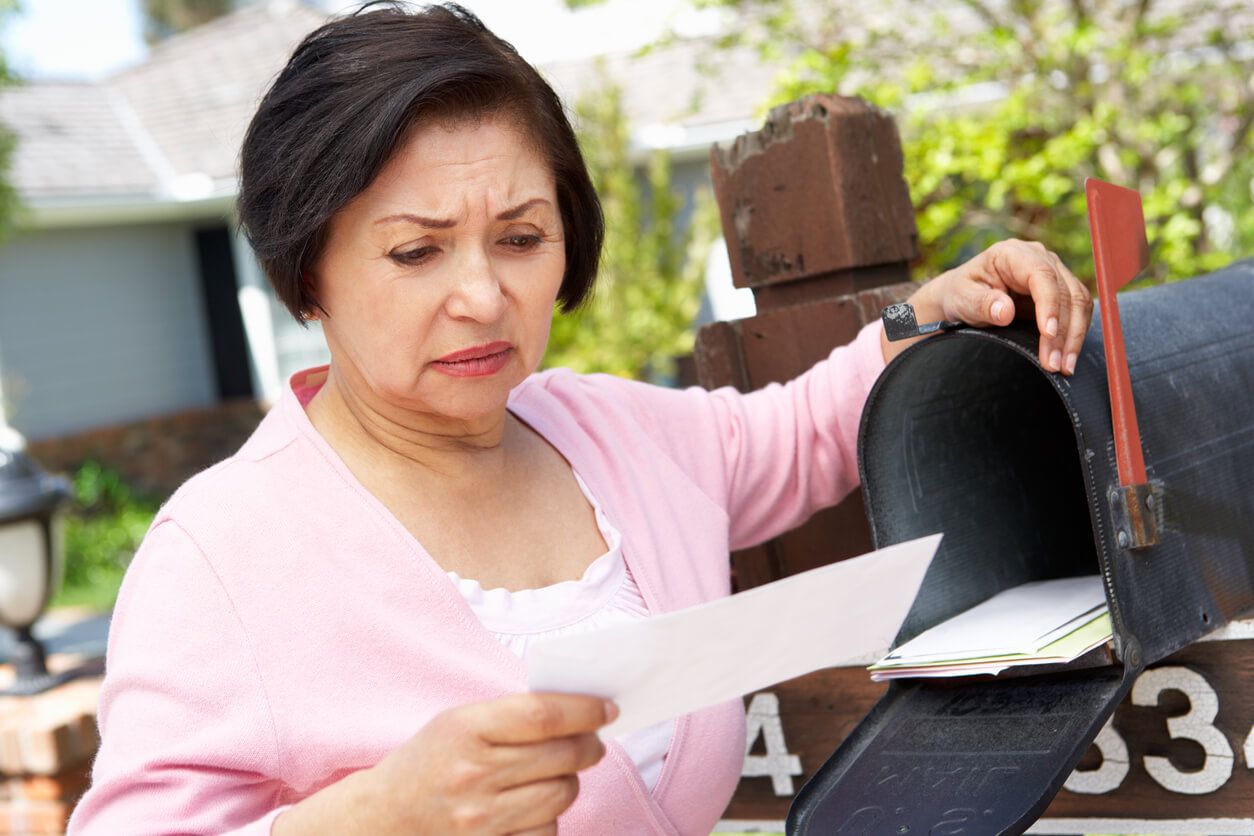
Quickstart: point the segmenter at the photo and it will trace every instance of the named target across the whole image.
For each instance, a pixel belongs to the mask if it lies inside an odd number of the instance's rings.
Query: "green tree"
[[[1151,280],[1187,278],[1254,252],[1254,83],[1254,11],[1245,0],[942,0],[936,3],[815,4],[804,0],[698,0],[702,5],[730,7],[741,14],[741,23],[722,45],[749,44],[783,67],[772,102],[787,101],[818,90],[861,96],[896,113],[903,135],[906,175],[917,212],[922,256],[919,272],[928,276],[1004,236],[1032,238],[1051,246],[1080,275],[1091,277],[1092,265],[1082,180],[1089,175],[1138,189],[1143,196],[1152,255]]]
[[[169,36],[203,24],[229,13],[239,4],[236,0],[143,0],[142,7],[145,23],[145,38],[150,45]]]
[[[595,294],[581,310],[555,316],[545,365],[566,366],[581,372],[608,372],[630,377],[666,379],[673,373],[674,357],[692,351],[695,319],[701,303],[705,259],[718,228],[716,205],[705,189],[696,194],[689,224],[680,228],[684,205],[673,189],[670,158],[663,152],[652,153],[642,172],[631,161],[628,124],[624,114],[620,88],[603,78],[597,91],[578,100],[575,110],[581,145],[606,216],[606,238]]]

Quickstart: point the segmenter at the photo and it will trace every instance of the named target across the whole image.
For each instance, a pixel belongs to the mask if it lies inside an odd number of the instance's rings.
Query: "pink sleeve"
[[[285,808],[279,805],[278,746],[270,711],[247,636],[224,589],[198,547],[177,523],[166,519],[149,531],[127,572],[110,627],[105,680],[101,691],[98,714],[102,743],[93,765],[92,785],[74,811],[67,830],[72,836],[166,834],[269,834],[271,821]]]
[[[851,344],[834,349],[830,356],[787,384],[772,384],[746,395],[728,387],[709,392],[695,388],[680,391],[639,384],[628,385],[638,416],[675,462],[727,511],[730,521],[730,543],[733,550],[760,543],[799,525],[817,510],[837,503],[859,484],[856,445],[862,409],[872,385],[885,366],[880,341],[882,327],[878,320],[865,326]]]

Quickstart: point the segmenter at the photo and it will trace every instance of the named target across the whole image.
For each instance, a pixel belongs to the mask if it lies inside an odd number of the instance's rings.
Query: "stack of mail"
[[[978,605],[927,630],[869,667],[874,681],[908,677],[947,677],[997,673],[1014,666],[1068,663],[1112,640],[1112,628],[1100,575],[1031,582],[1006,590]]]

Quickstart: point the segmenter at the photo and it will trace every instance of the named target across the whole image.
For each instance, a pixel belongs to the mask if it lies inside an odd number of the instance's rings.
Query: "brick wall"
[[[28,836],[51,836],[64,833],[70,812],[89,785],[91,761],[97,751],[99,739],[95,716],[100,682],[101,664],[89,662],[86,667],[89,674],[34,697],[0,696],[0,833]],[[76,657],[53,655],[47,661],[52,671],[67,670],[83,661]],[[8,665],[0,667],[0,688],[9,685],[14,677]]]
[[[187,478],[208,466],[233,454],[250,435],[264,414],[262,405],[251,399],[236,399],[208,408],[187,411],[94,430],[61,438],[45,439],[30,443],[28,451],[46,470],[71,474],[85,461],[93,459],[117,471],[136,492],[160,500],[166,498]]]

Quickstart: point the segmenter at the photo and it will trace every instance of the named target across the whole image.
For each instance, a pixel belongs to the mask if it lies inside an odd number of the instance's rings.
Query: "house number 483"
[[[1170,738],[1192,740],[1206,752],[1201,770],[1186,772],[1177,769],[1166,757],[1148,755],[1144,757],[1145,769],[1152,779],[1169,791],[1185,794],[1202,794],[1216,791],[1231,778],[1234,762],[1234,753],[1227,739],[1213,724],[1218,711],[1217,693],[1200,674],[1186,667],[1164,666],[1146,671],[1135,681],[1131,695],[1132,704],[1140,706],[1157,706],[1162,692],[1172,690],[1181,692],[1189,701],[1188,713],[1166,719]],[[1102,757],[1102,764],[1095,769],[1074,771],[1065,784],[1066,789],[1076,793],[1097,794],[1110,792],[1118,788],[1128,773],[1130,765],[1126,742],[1108,721],[1094,742]],[[1254,764],[1254,728],[1244,742],[1243,753],[1247,764]]]

